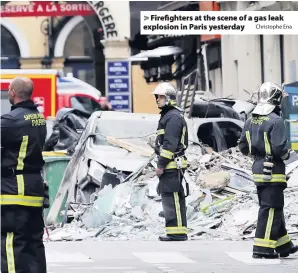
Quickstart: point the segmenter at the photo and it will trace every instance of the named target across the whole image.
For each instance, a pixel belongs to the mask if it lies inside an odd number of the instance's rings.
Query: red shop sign
[[[95,12],[92,8],[88,3],[69,3],[53,4],[47,1],[46,2],[36,1],[29,5],[1,5],[1,9],[0,16],[3,17],[29,17],[52,16],[73,16],[77,15],[86,16],[95,14]]]

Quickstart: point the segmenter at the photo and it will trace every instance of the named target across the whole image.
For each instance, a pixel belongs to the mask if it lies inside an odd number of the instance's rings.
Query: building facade
[[[298,53],[297,49],[298,41],[298,35],[255,35],[239,36],[235,35],[159,36],[140,36],[140,10],[147,10],[256,10],[298,10],[298,2],[290,1],[266,1],[262,2],[224,1],[167,1],[105,1],[57,2],[20,2],[2,2],[1,11],[1,68],[15,68],[36,69],[49,68],[61,70],[89,83],[94,86],[104,94],[108,92],[106,77],[106,62],[111,61],[126,60],[132,55],[161,46],[177,46],[183,49],[183,54],[173,63],[173,81],[182,90],[182,79],[197,69],[200,76],[198,83],[194,88],[198,90],[211,90],[215,95],[225,97],[230,96],[243,99],[249,98],[251,92],[257,88],[263,81],[273,81],[280,84],[295,81],[298,77]],[[158,113],[155,102],[151,93],[158,82],[147,83],[144,78],[144,68],[137,62],[132,62],[130,69],[130,99],[132,103],[134,112]],[[63,5],[63,9],[56,5]]]
[[[60,3],[55,5],[50,2],[18,2],[14,1],[8,3],[2,7],[1,33],[2,37],[1,48],[1,66],[4,68],[15,68],[36,69],[43,68],[62,69],[66,72],[71,72],[74,76],[83,80],[95,86],[104,93],[105,89],[105,60],[115,58],[126,58],[130,55],[130,51],[126,37],[130,37],[130,11],[128,2],[117,2],[89,1]],[[53,7],[60,7],[60,5],[65,6],[64,10],[56,11]],[[8,49],[7,42],[12,40],[13,48]],[[104,46],[100,42],[104,40]],[[32,9],[28,8],[24,11],[26,6]],[[49,16],[41,16],[44,14]],[[15,60],[19,59],[19,63]],[[67,13],[67,10],[72,12]],[[24,7],[23,11],[20,10]]]
[[[231,95],[243,99],[249,98],[249,93],[257,88],[263,81],[271,81],[279,84],[297,81],[298,77],[298,35],[225,35],[221,37],[221,45],[222,63],[221,78],[219,74],[213,76],[214,81],[222,81],[222,86],[216,90],[217,95],[222,96],[227,96]],[[298,2],[292,1],[278,1],[242,2],[239,1],[235,2],[221,1],[221,10],[231,11],[235,10],[244,11],[273,10],[279,11],[298,10]]]
[[[38,69],[49,68],[71,73],[76,77],[94,86],[105,95],[108,91],[106,75],[107,63],[120,60],[127,60],[131,53],[131,49],[128,42],[131,36],[136,34],[139,30],[139,12],[142,8],[149,9],[154,8],[152,2],[106,1],[46,2],[35,1],[31,2],[6,1],[1,3],[1,68],[8,69]],[[129,98],[132,103],[132,111],[139,112],[157,113],[154,97],[151,92],[155,84],[149,86],[143,79],[143,72],[139,65],[133,64],[130,69]]]
[[[189,57],[197,63],[191,66],[191,71],[199,67],[201,80],[197,86],[199,90],[209,90],[219,97],[231,97],[243,99],[249,99],[252,92],[256,90],[264,81],[271,81],[279,84],[297,81],[298,77],[298,51],[296,50],[298,43],[298,35],[207,35],[170,37],[166,36],[149,38],[149,43],[154,43],[160,46],[175,45],[183,48],[182,60]],[[166,3],[163,7],[159,7],[159,10],[210,10],[214,11],[218,10],[227,11],[258,11],[262,10],[285,11],[298,10],[298,1],[198,1],[196,6],[194,2],[180,1],[173,1]],[[205,57],[200,55],[204,47],[206,48]],[[188,74],[186,72],[182,77]],[[194,55],[198,52],[197,57]],[[188,52],[192,52],[191,56]]]

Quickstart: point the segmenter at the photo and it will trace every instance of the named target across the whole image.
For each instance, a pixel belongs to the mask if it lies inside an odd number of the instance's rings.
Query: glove
[[[156,168],[156,174],[159,178],[164,172],[164,169],[162,168]]]

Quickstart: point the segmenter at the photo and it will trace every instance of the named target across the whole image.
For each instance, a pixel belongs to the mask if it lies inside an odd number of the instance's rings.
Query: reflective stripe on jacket
[[[252,155],[254,158],[254,163],[252,169],[254,180],[257,185],[282,185],[286,186],[285,165],[283,161],[289,158],[289,154],[286,128],[283,119],[275,112],[273,112],[268,115],[264,116],[255,115],[246,121],[245,125],[242,132],[239,143],[239,150],[245,155]],[[273,158],[273,170],[272,179],[269,181],[264,179],[263,174],[263,168],[266,155],[271,155]]]
[[[170,108],[162,111],[158,126],[155,147],[155,152],[159,155],[158,164],[157,164],[159,168],[170,169],[176,169],[177,167],[175,162],[173,158],[179,156],[183,157],[182,162],[183,168],[187,168],[187,161],[184,155],[185,151],[188,146],[188,137],[187,124],[182,113],[178,109],[174,108]]]
[[[41,173],[44,163],[42,152],[46,137],[46,122],[43,115],[37,110],[37,106],[30,100],[12,106],[12,110],[7,114],[1,116],[1,150],[2,154],[1,161],[1,188],[0,205],[19,205],[37,207],[41,207],[43,204],[44,188]]]

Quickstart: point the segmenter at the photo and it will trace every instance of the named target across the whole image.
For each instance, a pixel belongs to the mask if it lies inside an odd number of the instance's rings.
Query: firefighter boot
[[[176,236],[170,235],[167,235],[163,236],[159,236],[159,240],[162,241],[187,241],[188,239],[187,235],[183,236]]]
[[[257,252],[253,253],[252,257],[255,259],[278,259],[279,257],[277,253],[269,253],[271,254],[267,253],[266,254],[264,253],[255,253]]]
[[[296,245],[297,246],[293,246],[290,250],[286,252],[280,253],[280,257],[283,258],[287,257],[291,254],[293,254],[297,252],[298,252],[298,246]]]

